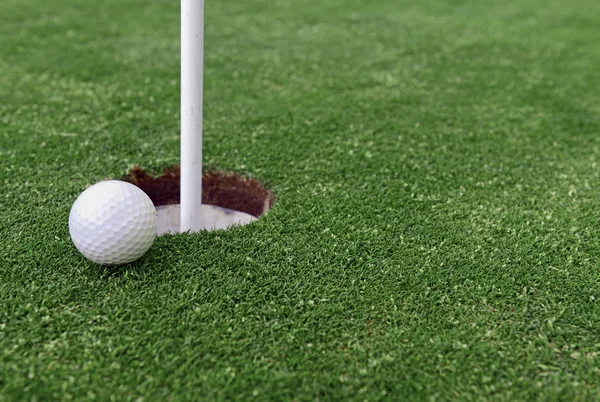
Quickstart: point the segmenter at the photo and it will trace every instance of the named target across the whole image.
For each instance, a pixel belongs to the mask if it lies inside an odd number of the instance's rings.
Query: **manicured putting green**
[[[0,12],[0,399],[149,400],[235,399],[240,400],[587,400],[600,399],[600,168],[600,49],[596,0],[454,1],[260,0],[206,1],[205,114],[204,162],[207,170],[220,169],[258,178],[273,191],[278,202],[259,222],[233,230],[161,237],[138,263],[111,270],[86,262],[68,239],[67,217],[73,201],[86,186],[103,179],[123,177],[134,164],[156,173],[179,162],[179,6],[177,1],[2,0]]]

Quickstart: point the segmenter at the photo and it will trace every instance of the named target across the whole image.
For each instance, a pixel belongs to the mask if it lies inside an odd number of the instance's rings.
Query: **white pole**
[[[203,61],[204,39],[204,0],[181,0],[181,162],[181,189],[180,196],[181,216],[181,231],[198,231],[201,227],[202,183],[202,125],[203,103]]]

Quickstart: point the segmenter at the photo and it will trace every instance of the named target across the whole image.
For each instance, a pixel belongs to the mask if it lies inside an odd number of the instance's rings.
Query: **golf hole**
[[[264,185],[257,180],[240,176],[236,174],[217,171],[204,173],[202,180],[202,208],[201,213],[203,230],[225,229],[238,225],[245,225],[255,221],[269,211],[274,201],[274,196]],[[137,186],[147,194],[155,205],[157,212],[157,235],[180,232],[180,166],[165,168],[161,176],[154,177],[139,167],[134,167],[125,180]]]

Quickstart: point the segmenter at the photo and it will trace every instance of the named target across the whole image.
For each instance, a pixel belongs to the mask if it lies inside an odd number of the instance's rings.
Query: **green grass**
[[[262,0],[206,2],[205,164],[261,178],[278,195],[276,207],[257,223],[234,230],[159,238],[141,261],[112,271],[86,261],[70,242],[66,220],[73,201],[86,186],[105,178],[120,178],[136,163],[153,172],[178,162],[179,1],[1,0],[0,15],[0,399],[151,400],[231,399],[240,400],[600,400],[600,50],[597,0],[428,0]]]

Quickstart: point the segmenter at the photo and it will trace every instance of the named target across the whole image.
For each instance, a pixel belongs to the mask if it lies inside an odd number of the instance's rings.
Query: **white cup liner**
[[[246,225],[258,219],[250,214],[213,205],[203,204],[201,212],[202,224],[201,230],[215,230],[226,229],[236,225]],[[157,215],[157,235],[180,233],[180,204],[172,204],[156,207]]]

